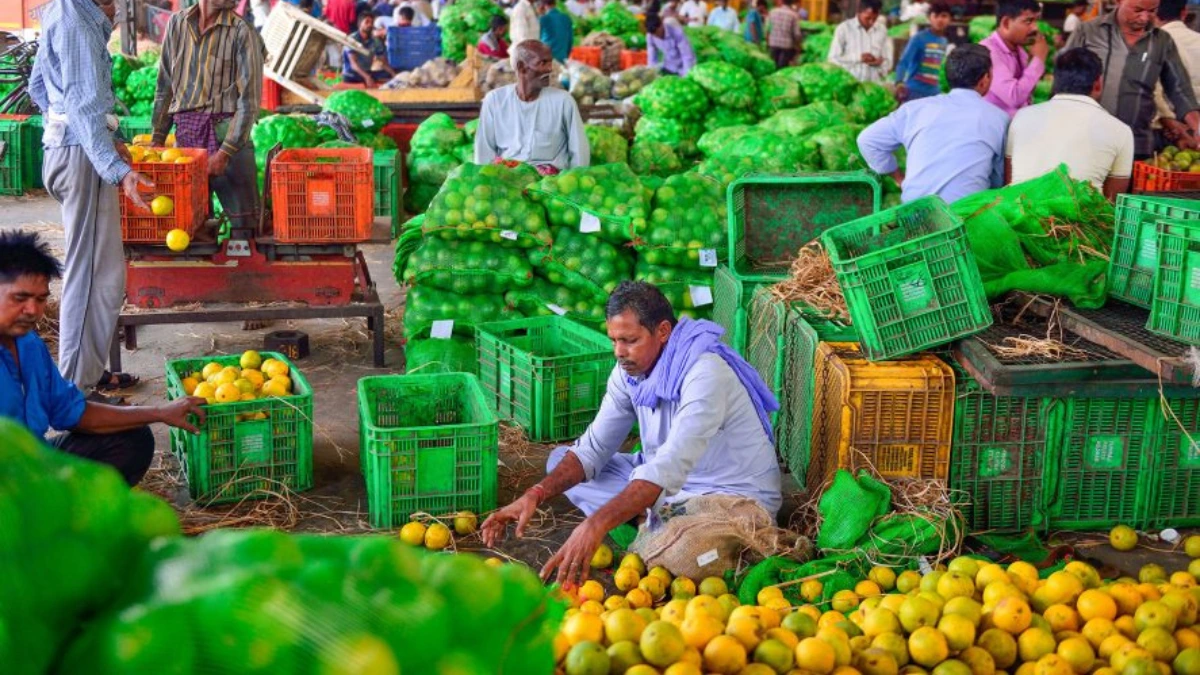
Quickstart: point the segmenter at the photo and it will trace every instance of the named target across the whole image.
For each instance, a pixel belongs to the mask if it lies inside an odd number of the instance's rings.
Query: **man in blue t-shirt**
[[[940,73],[948,48],[947,29],[951,21],[951,14],[949,6],[943,3],[935,3],[930,6],[929,17],[929,26],[911,38],[896,67],[897,97],[901,103],[908,101],[940,94]]]
[[[366,56],[348,47],[343,49],[343,81],[348,83],[363,84],[368,88],[373,88],[395,76],[396,72],[387,61],[385,41],[374,34],[375,17],[369,13],[358,17],[358,31],[348,36],[368,52]],[[377,69],[373,67],[376,62],[381,66]]]
[[[116,406],[88,400],[76,386],[62,377],[45,344],[33,330],[45,313],[50,281],[61,276],[61,267],[36,234],[17,232],[0,232],[0,416],[14,419],[42,439],[50,428],[70,432],[56,438],[52,444],[61,451],[110,465],[119,471],[129,485],[136,485],[146,473],[153,457],[155,441],[148,424],[162,423],[196,433],[198,429],[188,420],[191,414],[204,421],[203,399],[186,397],[161,406]]]
[[[540,25],[540,40],[549,47],[554,60],[565,63],[569,57],[573,44],[573,25],[572,20],[558,9],[556,0],[542,0],[539,4],[542,14],[539,21]]]

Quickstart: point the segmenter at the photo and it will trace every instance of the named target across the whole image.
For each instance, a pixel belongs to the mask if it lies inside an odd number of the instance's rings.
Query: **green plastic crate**
[[[777,445],[779,453],[800,487],[806,485],[813,435],[813,412],[816,393],[815,374],[815,359],[820,341],[837,342],[857,342],[857,333],[850,327],[804,315],[802,306],[793,303],[787,310],[785,317],[782,374],[781,422],[778,426]]]
[[[1108,279],[1110,296],[1144,308],[1150,308],[1154,289],[1154,277],[1159,261],[1157,224],[1161,220],[1189,221],[1200,220],[1200,201],[1195,200],[1143,195],[1120,194],[1116,202],[1113,247],[1111,253]]]
[[[288,364],[294,393],[290,396],[205,406],[207,416],[197,435],[176,428],[170,431],[172,449],[178,457],[188,479],[189,492],[194,499],[209,503],[236,501],[249,497],[262,497],[285,486],[292,491],[306,490],[313,486],[312,445],[312,389],[304,377],[284,355],[265,351],[262,358],[273,358]],[[168,399],[174,400],[185,395],[181,380],[191,373],[201,371],[207,363],[216,362],[224,366],[238,366],[240,355],[230,355],[169,360],[166,366]],[[247,419],[256,413],[264,413],[267,419]]]
[[[1200,345],[1200,222],[1160,221],[1158,225],[1157,253],[1158,257],[1158,268],[1154,278],[1154,289],[1150,315],[1146,327],[1151,331],[1189,344]]]
[[[153,122],[151,116],[122,116],[118,118],[118,129],[123,139],[128,143],[132,143],[136,135],[151,135],[153,132]]]
[[[772,282],[787,278],[791,262],[802,247],[832,228],[878,212],[880,208],[882,192],[878,178],[867,172],[825,172],[809,174],[781,175],[752,175],[735,180],[728,189],[729,265],[734,276],[744,281]]]
[[[750,282],[737,278],[727,266],[722,265],[717,268],[714,277],[712,320],[727,329],[721,340],[740,354],[745,355],[748,337],[748,316],[749,306],[754,291],[761,283]]]
[[[975,333],[992,324],[992,316],[976,264],[962,223],[939,196],[929,196],[827,231],[822,237],[848,305],[852,323],[859,334],[865,356],[871,360],[883,360],[915,353]]]
[[[785,319],[789,304],[774,296],[769,286],[760,286],[752,296],[747,316],[748,327],[745,358],[780,402],[781,408],[784,404],[782,386],[784,380],[783,367],[783,356],[785,352],[784,333]],[[771,420],[776,426],[777,438],[779,433],[778,413],[771,413]]]
[[[1073,398],[1064,401],[1063,430],[1056,450],[1051,452],[1044,469],[1048,520],[1050,528],[1087,530],[1111,528],[1119,523],[1137,528],[1145,526],[1149,486],[1154,480],[1151,459],[1155,444],[1155,416],[1158,411],[1157,399],[1148,398]]]
[[[575,439],[583,433],[595,417],[605,394],[607,381],[613,369],[614,357],[611,342],[605,335],[560,316],[546,316],[482,324],[475,329],[479,363],[479,376],[489,404],[501,419],[511,420],[522,427],[531,441],[555,441]]]
[[[1160,441],[1153,454],[1149,475],[1150,492],[1147,513],[1149,524],[1154,527],[1200,527],[1200,396],[1182,397],[1168,396],[1156,403],[1165,414],[1156,415],[1160,430],[1154,436]]]
[[[481,514],[496,507],[498,452],[498,421],[488,406],[477,377],[463,373],[425,375],[397,375],[365,377],[358,381],[358,395],[361,461],[367,487],[369,516],[372,527],[390,529],[402,526],[413,513],[423,511],[438,516],[468,509]]]
[[[25,126],[29,116],[25,115],[5,115],[0,115],[0,185],[0,195],[22,195],[26,189],[25,174]]]
[[[954,499],[972,532],[1018,533],[1031,529],[1044,529],[1045,523],[1043,500],[1043,465],[1048,449],[1061,435],[1063,405],[1053,398],[996,396],[988,393],[964,370],[956,368],[956,401],[950,459],[949,485]]]
[[[44,162],[44,149],[42,143],[43,128],[41,115],[34,115],[29,117],[24,126],[23,147],[23,178],[26,189],[33,188],[40,189],[44,187],[42,177],[42,166]]]
[[[398,166],[398,150],[375,150],[373,155],[374,167],[374,216],[379,217],[386,217],[390,219],[394,227],[398,223],[401,213],[399,196],[400,192],[400,174]]]

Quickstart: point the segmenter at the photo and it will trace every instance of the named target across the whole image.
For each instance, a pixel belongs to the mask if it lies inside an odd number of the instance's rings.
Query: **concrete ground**
[[[168,359],[232,353],[261,348],[265,333],[282,328],[296,328],[309,334],[313,354],[298,364],[314,389],[314,489],[289,500],[274,499],[235,506],[198,507],[190,501],[163,428],[154,429],[161,450],[148,481],[150,488],[173,499],[191,533],[216,527],[258,524],[307,531],[368,531],[366,492],[358,457],[357,380],[366,375],[403,372],[398,313],[404,298],[391,273],[393,253],[389,246],[367,246],[364,250],[381,298],[389,312],[386,346],[387,367],[380,371],[371,366],[370,343],[364,319],[299,321],[277,324],[261,330],[244,331],[241,324],[229,323],[140,327],[138,350],[123,353],[124,370],[143,378],[139,387],[127,392],[129,402],[136,404],[161,402],[166,400],[164,365]],[[540,567],[582,518],[562,497],[543,510],[524,541],[507,541],[497,553]],[[1156,562],[1173,571],[1186,568],[1187,558],[1164,543],[1154,543],[1130,553],[1116,553],[1101,536],[1069,534],[1056,543],[1075,543],[1076,553],[1118,572],[1134,575],[1142,564]],[[516,428],[502,432],[499,502],[505,504],[542,477],[549,447],[525,443]],[[29,228],[39,230],[58,251],[62,250],[61,220],[57,205],[43,191],[22,197],[0,197],[0,229]],[[799,504],[794,493],[781,514],[781,522],[787,523]],[[459,540],[460,548],[481,549],[477,536]]]

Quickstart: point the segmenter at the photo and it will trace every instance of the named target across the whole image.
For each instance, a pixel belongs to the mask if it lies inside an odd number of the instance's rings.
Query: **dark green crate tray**
[[[1113,247],[1111,253],[1108,280],[1110,296],[1144,308],[1150,308],[1154,287],[1154,276],[1159,264],[1157,223],[1164,219],[1179,221],[1200,220],[1200,201],[1167,196],[1120,194],[1116,203]]]
[[[1158,267],[1155,275],[1150,315],[1146,327],[1151,331],[1191,345],[1200,345],[1200,223],[1162,220],[1157,223],[1157,241]]]

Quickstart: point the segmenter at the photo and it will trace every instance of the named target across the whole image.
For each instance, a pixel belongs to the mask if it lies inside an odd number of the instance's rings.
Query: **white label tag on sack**
[[[430,333],[430,337],[436,339],[447,339],[451,338],[454,326],[454,320],[436,320],[432,322]]]
[[[699,252],[699,262],[701,267],[716,267],[718,263],[716,249],[701,249]]]
[[[502,230],[499,235],[504,239],[512,240],[514,241],[518,239],[518,232],[511,230]]]
[[[361,126],[368,128],[373,127],[375,123],[370,118],[361,120]]]
[[[693,307],[697,308],[713,304],[712,287],[703,285],[690,285],[689,290]]]
[[[564,315],[568,312],[564,308],[556,304],[551,303],[546,305],[549,310],[560,316]]]
[[[580,227],[580,232],[585,233],[590,233],[599,232],[601,229],[601,220],[595,215],[584,211],[581,212]]]
[[[918,566],[920,571],[923,575],[931,573],[933,570],[933,568],[926,557],[922,556],[918,558]]]
[[[719,556],[718,552],[715,548],[697,556],[696,561],[698,567],[703,567],[717,560]]]

